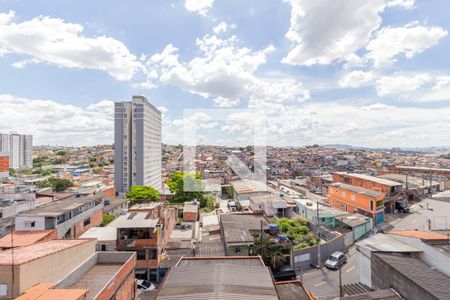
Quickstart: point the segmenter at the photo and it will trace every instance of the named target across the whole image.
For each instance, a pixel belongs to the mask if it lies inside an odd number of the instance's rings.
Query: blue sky
[[[151,1],[40,1],[0,0],[0,132],[15,131],[34,134],[35,144],[82,145],[113,142],[113,101],[130,100],[132,95],[142,94],[163,111],[163,141],[169,143],[183,143],[183,127],[197,126],[198,143],[228,144],[247,144],[255,132],[264,133],[267,143],[273,145],[298,145],[338,143],[375,147],[413,147],[450,145],[450,61],[449,52],[450,4],[444,0],[375,0],[371,1],[349,0],[257,0],[253,1],[207,0]],[[221,121],[215,120],[213,109],[224,115]]]

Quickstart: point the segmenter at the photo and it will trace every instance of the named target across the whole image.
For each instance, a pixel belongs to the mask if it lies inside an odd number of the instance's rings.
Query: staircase
[[[355,295],[367,293],[372,291],[372,289],[361,283],[354,283],[350,284],[346,284],[342,286],[344,295]]]

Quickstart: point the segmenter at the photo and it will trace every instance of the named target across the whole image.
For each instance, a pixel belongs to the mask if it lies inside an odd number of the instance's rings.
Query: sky
[[[135,95],[143,95],[163,113],[163,142],[173,144],[187,142],[186,129],[195,132],[195,144],[247,145],[259,140],[254,136],[263,136],[265,144],[277,146],[299,146],[315,144],[347,144],[370,147],[411,147],[450,146],[450,2],[446,0],[342,0],[157,0],[99,1],[0,0],[0,133],[13,131],[34,135],[34,144],[65,145],[88,145],[113,143],[113,107],[115,101],[128,101]]]

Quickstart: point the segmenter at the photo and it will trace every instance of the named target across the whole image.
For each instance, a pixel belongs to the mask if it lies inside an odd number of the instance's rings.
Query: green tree
[[[95,167],[92,169],[93,173],[98,174],[99,174],[103,171],[103,167],[98,166],[100,167]]]
[[[173,202],[178,203],[182,203],[186,201],[191,201],[196,200],[200,201],[203,197],[204,193],[204,185],[202,181],[199,173],[194,174],[192,173],[175,172],[171,174],[171,175],[167,183],[171,192],[175,193],[173,200]],[[185,192],[185,185],[190,188]]]
[[[215,207],[216,200],[215,196],[211,195],[203,195],[200,200],[200,207],[203,211],[208,212],[214,211]]]
[[[16,172],[16,170],[12,168],[9,168],[9,176],[14,177],[17,175]]]
[[[53,177],[48,179],[36,182],[36,184],[35,184],[37,188],[51,187],[55,192],[60,192],[64,191],[69,187],[73,186],[73,182],[67,179]]]
[[[132,186],[130,190],[126,195],[128,200],[130,200],[131,204],[150,202],[155,202],[160,200],[159,192],[155,189],[153,187],[147,186]]]
[[[112,222],[115,218],[114,216],[109,214],[105,214],[103,217],[103,220],[101,224],[100,223],[100,227],[103,227]]]
[[[89,160],[89,162],[96,162],[97,160],[97,158],[95,157],[91,157]]]
[[[290,254],[290,245],[278,244],[271,244],[271,236],[267,234],[263,234],[262,239],[258,234],[254,235],[254,239],[253,254],[256,255],[260,254],[262,258],[266,265],[271,266],[273,270],[281,264],[281,263],[286,261],[286,256]],[[261,240],[263,241],[261,245]]]
[[[56,152],[57,155],[62,156],[66,155],[67,153],[67,152],[63,150],[60,150]]]

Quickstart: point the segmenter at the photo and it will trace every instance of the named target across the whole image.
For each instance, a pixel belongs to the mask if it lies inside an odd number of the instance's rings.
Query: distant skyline
[[[450,3],[445,0],[376,0],[372,1],[296,0],[256,0],[102,1],[38,1],[0,0],[0,133],[19,132],[33,135],[35,145],[88,145],[113,143],[114,101],[130,101],[133,95],[143,95],[163,112],[163,143],[183,145],[183,126],[198,126],[199,144],[246,145],[251,137],[254,122],[263,124],[269,146],[299,146],[317,144],[349,144],[359,147],[382,148],[400,147],[409,148],[450,145],[450,40],[448,33],[450,26]],[[226,121],[219,121],[200,111],[183,120],[183,109],[214,109],[251,109],[247,112],[224,111]]]

